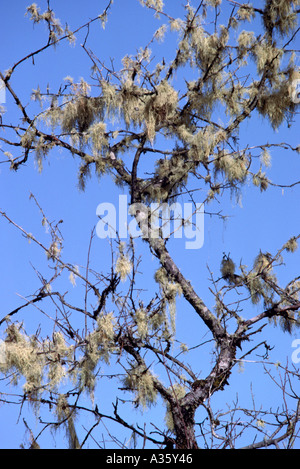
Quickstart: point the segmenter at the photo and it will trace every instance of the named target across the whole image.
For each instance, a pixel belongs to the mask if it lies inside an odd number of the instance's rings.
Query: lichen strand
[[[12,384],[17,385],[21,379],[24,379],[23,389],[25,394],[37,397],[48,391],[57,391],[66,379],[70,379],[81,389],[87,390],[92,396],[95,386],[95,369],[100,361],[109,364],[110,356],[116,349],[114,337],[116,324],[112,313],[105,314],[101,313],[97,319],[97,327],[86,336],[85,343],[80,346],[82,353],[81,359],[78,354],[77,366],[73,366],[76,345],[68,345],[60,332],[54,332],[52,339],[39,340],[35,335],[28,337],[20,324],[14,324],[9,326],[6,331],[6,337],[1,347],[1,356],[0,371],[11,379]]]
[[[289,252],[295,252],[298,248],[298,241],[296,237],[292,237],[286,244],[285,242],[284,248]]]
[[[174,118],[178,103],[178,93],[166,80],[162,80],[156,88],[155,92],[150,98],[147,102],[144,112],[146,129],[147,129],[147,134],[150,141],[153,142],[155,138],[156,132],[156,126],[165,126]]]
[[[121,281],[125,282],[129,275],[132,270],[132,264],[128,257],[122,253],[121,253],[119,257],[117,259],[116,264],[115,271],[120,275]]]
[[[144,309],[143,308],[139,308],[135,313],[135,320],[137,325],[138,333],[139,337],[143,340],[145,339],[148,333],[148,320],[147,315]]]
[[[155,281],[159,284],[161,292],[164,298],[168,305],[170,316],[171,332],[174,336],[176,328],[176,298],[182,294],[182,290],[180,285],[176,281],[171,281],[164,268],[162,267],[156,271],[155,276]]]
[[[175,408],[179,408],[179,401],[185,396],[187,391],[186,389],[187,388],[182,385],[178,383],[175,383],[168,389],[172,397],[176,403]],[[172,408],[170,404],[167,400],[166,405],[166,411],[165,420],[167,427],[169,431],[174,432],[174,422],[172,412]]]
[[[156,170],[154,176],[162,182],[156,188],[154,185],[147,187],[147,195],[150,200],[161,201],[165,200],[169,197],[178,194],[187,181],[191,167],[191,163],[189,163],[180,155],[173,155],[172,159],[161,159],[156,162]]]
[[[97,319],[97,326],[94,331],[88,334],[85,341],[87,343],[83,347],[83,357],[80,364],[80,369],[78,373],[80,388],[88,391],[93,397],[96,381],[96,376],[95,369],[100,361],[104,361],[106,364],[110,364],[110,357],[113,352],[117,350],[115,343],[115,330],[116,322],[113,313],[103,314],[102,312]]]
[[[134,402],[137,407],[141,406],[141,407],[145,408],[150,406],[156,403],[157,395],[157,391],[154,385],[154,378],[150,371],[145,369],[143,366],[134,367],[128,371],[123,381],[125,388],[131,391],[135,391],[135,397]]]
[[[291,102],[286,85],[285,83],[281,88],[273,92],[268,93],[261,97],[259,100],[257,108],[258,110],[263,116],[268,118],[273,128],[277,129],[284,120],[286,116],[289,111],[294,112],[295,105]]]
[[[58,385],[62,383],[66,376],[67,372],[67,364],[73,353],[73,348],[67,345],[62,335],[58,332],[54,333],[52,340],[40,341],[35,335],[28,337],[20,324],[11,324],[6,331],[6,336],[3,347],[4,360],[1,361],[0,366],[1,372],[10,376],[12,384],[17,385],[22,377],[24,380],[23,389],[25,394],[37,397],[45,391],[57,389]]]
[[[226,177],[230,183],[243,182],[246,178],[248,173],[247,168],[247,159],[244,154],[233,155],[225,150],[220,152],[218,156],[215,158],[214,163],[215,174],[222,172]]]
[[[149,8],[153,8],[158,12],[163,10],[163,8],[164,4],[162,0],[139,0],[142,6],[145,6]]]
[[[300,4],[297,0],[278,0],[275,2],[272,0],[267,0],[266,3],[265,10],[263,18],[265,29],[271,34],[273,30],[277,31],[283,36],[294,30],[297,26],[297,11],[293,8]]]

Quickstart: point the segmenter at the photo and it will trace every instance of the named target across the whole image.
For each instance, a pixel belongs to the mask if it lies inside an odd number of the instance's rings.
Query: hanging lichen
[[[228,256],[224,255],[222,260],[221,263],[221,271],[222,277],[230,283],[235,283],[235,275],[236,277],[235,270],[236,268],[235,264],[232,259]]]
[[[170,389],[168,389],[172,396],[178,404],[181,398],[182,399],[186,394],[186,388],[182,385],[178,383],[174,383],[173,385],[168,388]],[[170,431],[174,431],[174,423],[172,414],[172,410],[169,402],[167,400],[166,405],[167,409],[165,417],[165,420],[167,427]]]
[[[106,134],[106,124],[103,122],[96,122],[89,128],[88,132],[91,140],[94,155],[100,155],[103,149],[107,149],[108,145],[108,142]]]
[[[11,373],[11,382],[16,385],[17,385],[22,376],[26,380],[23,386],[24,392],[37,396],[40,391],[43,378],[43,373],[46,362],[44,356],[38,353],[41,349],[38,344],[35,337],[26,337],[24,333],[21,332],[21,325],[13,324],[6,329],[5,350],[5,360],[0,363],[1,372],[5,374]]]
[[[129,275],[132,270],[132,264],[128,257],[124,254],[120,254],[116,262],[115,272],[119,274],[122,281],[124,281],[127,279]]]
[[[244,154],[240,155],[235,155],[230,154],[227,150],[224,150],[219,153],[218,157],[214,159],[215,171],[216,174],[221,171],[228,179],[232,183],[236,182],[240,182],[244,181],[247,175],[247,159]]]
[[[168,120],[173,118],[177,107],[178,101],[178,93],[166,80],[162,80],[156,88],[156,92],[151,97],[148,101],[145,107],[144,114],[148,137],[151,142],[153,142],[155,138],[156,132],[156,127],[163,124],[167,124]]]
[[[95,388],[96,378],[95,369],[100,361],[103,361],[107,364],[109,364],[111,353],[116,350],[115,339],[115,319],[113,313],[103,314],[102,312],[97,319],[97,326],[95,330],[88,334],[86,338],[86,344],[83,348],[84,355],[81,361],[79,373],[79,379],[80,387],[87,390],[92,396]]]
[[[298,248],[298,242],[296,237],[292,237],[284,246],[287,251],[290,252],[295,252]]]
[[[139,0],[142,6],[146,6],[147,7],[156,9],[158,11],[162,11],[163,9],[164,4],[162,0]]]
[[[143,308],[139,308],[135,313],[135,320],[137,325],[138,333],[139,337],[143,340],[147,336],[148,332],[148,318],[146,313],[144,309]]]
[[[155,389],[153,377],[149,370],[145,370],[144,367],[136,366],[138,367],[133,367],[127,372],[126,376],[123,381],[124,385],[127,389],[135,392],[135,397],[134,402],[136,406],[140,406],[144,408],[148,407],[156,403],[157,395],[157,390]]]
[[[263,150],[260,156],[261,163],[265,166],[268,167],[271,165],[271,155],[269,151],[265,148],[263,148]]]
[[[41,395],[47,390],[56,390],[61,383],[65,380],[68,374],[67,362],[71,359],[74,352],[73,348],[66,344],[65,340],[60,332],[54,332],[52,340],[39,341],[36,335],[28,337],[20,324],[11,324],[6,331],[6,337],[3,343],[2,352],[2,359],[0,365],[1,372],[10,376],[12,384],[17,385],[22,378],[25,380],[23,387],[24,393],[31,396],[30,402],[34,405],[41,401],[36,398]]]
[[[268,187],[269,185],[269,181],[267,177],[266,178],[266,173],[262,172],[260,168],[259,171],[255,174],[253,175],[252,180],[253,184],[258,187],[260,187],[261,192],[265,191]]]
[[[156,271],[155,276],[155,281],[159,284],[163,297],[167,303],[169,308],[171,328],[172,333],[174,334],[176,329],[176,300],[177,296],[182,294],[182,290],[180,286],[177,282],[171,282],[165,270],[162,266]]]
[[[242,21],[249,21],[249,22],[254,18],[255,14],[255,12],[252,5],[249,2],[248,4],[244,4],[239,7],[237,14],[238,14],[238,18]]]

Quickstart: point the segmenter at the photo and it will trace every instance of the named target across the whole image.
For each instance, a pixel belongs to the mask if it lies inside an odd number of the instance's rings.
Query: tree
[[[19,404],[21,416],[26,402],[38,417],[39,428],[36,434],[23,414],[32,447],[37,447],[48,429],[65,428],[73,449],[95,444],[100,447],[185,448],[292,447],[297,445],[300,415],[297,359],[292,364],[273,361],[273,348],[287,334],[293,334],[299,324],[299,302],[300,276],[287,264],[296,260],[299,232],[291,232],[288,239],[270,253],[258,233],[261,246],[250,266],[234,256],[235,245],[228,245],[219,259],[217,245],[212,263],[201,256],[204,206],[206,223],[223,223],[229,200],[239,202],[247,189],[253,198],[273,190],[297,190],[300,181],[294,180],[286,154],[298,157],[299,149],[286,131],[287,141],[277,140],[275,130],[294,128],[297,117],[299,72],[295,63],[296,52],[298,0],[266,0],[257,6],[229,0],[205,0],[181,6],[159,0],[140,0],[142,14],[154,16],[159,26],[145,46],[123,57],[120,67],[89,46],[98,23],[107,28],[120,6],[109,0],[103,12],[73,30],[58,20],[48,0],[45,10],[32,3],[25,12],[37,29],[40,22],[47,26],[47,41],[0,73],[10,103],[18,109],[19,117],[2,107],[1,136],[3,161],[16,176],[36,164],[44,176],[43,167],[52,154],[72,155],[74,161],[79,161],[78,183],[83,193],[97,176],[100,190],[109,176],[112,181],[106,202],[120,194],[127,203],[119,214],[121,218],[128,207],[129,227],[123,240],[124,225],[117,226],[114,205],[100,205],[97,210],[99,220],[91,232],[85,265],[67,259],[62,220],[52,221],[35,194],[31,194],[51,242],[36,236],[1,208],[1,218],[47,255],[47,271],[43,259],[34,268],[39,285],[15,308],[6,310],[1,319],[2,335],[0,368],[4,382],[17,386],[18,394],[3,389],[0,400],[8,405]],[[59,76],[60,86],[55,91],[51,84],[33,89],[30,104],[25,90],[14,85],[18,72],[31,61],[34,73],[40,58],[76,41],[78,34],[83,39],[79,51],[91,65],[90,79]],[[280,392],[275,403],[261,407],[247,398],[245,406],[237,397],[236,369],[249,361],[263,367],[263,380],[270,379]],[[270,161],[272,152],[278,151],[281,171],[288,170],[289,184],[270,180]],[[105,271],[95,253],[96,234],[101,238],[101,250],[110,246],[110,264]],[[256,126],[265,125],[266,139],[260,143],[244,129],[254,121]],[[186,327],[196,343],[184,344],[178,322]],[[161,427],[160,415],[146,413],[146,409],[164,408],[165,426]],[[182,269],[181,263],[188,254],[200,264]],[[183,236],[197,241],[187,254]],[[293,193],[293,210],[297,219],[297,198]],[[246,257],[248,249],[240,235],[240,245]],[[50,199],[56,190],[55,184],[48,189]],[[84,424],[86,416],[93,417],[89,427]],[[143,411],[132,417],[132,407]],[[108,391],[111,405],[105,404]],[[171,13],[181,11],[181,18]]]

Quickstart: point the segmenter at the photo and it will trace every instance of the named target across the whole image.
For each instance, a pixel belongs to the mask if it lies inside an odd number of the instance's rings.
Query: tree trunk
[[[174,429],[176,437],[175,439],[176,445],[176,449],[198,449],[198,445],[196,440],[195,431],[195,421],[194,417],[195,413],[195,409],[193,409],[181,406],[177,406],[173,409],[172,413],[174,425]]]

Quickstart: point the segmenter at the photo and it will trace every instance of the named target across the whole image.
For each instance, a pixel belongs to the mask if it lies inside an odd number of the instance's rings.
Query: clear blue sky
[[[99,182],[94,178],[90,180],[84,193],[77,191],[78,161],[68,154],[55,149],[44,163],[44,171],[40,174],[31,161],[17,172],[10,172],[7,165],[0,164],[0,208],[25,229],[46,242],[49,238],[41,224],[41,219],[34,202],[29,200],[29,192],[33,193],[50,220],[65,220],[62,227],[64,238],[64,259],[74,264],[85,266],[90,233],[97,222],[96,209],[100,202],[117,202],[118,193],[107,177]],[[225,197],[222,207],[216,204],[206,209],[213,211],[222,210],[230,219],[225,223],[215,217],[205,216],[204,247],[197,251],[178,250],[175,240],[170,243],[181,269],[193,283],[200,296],[212,306],[212,298],[207,295],[209,273],[207,264],[217,277],[223,252],[230,253],[236,262],[250,265],[260,250],[274,253],[292,236],[300,232],[299,202],[300,185],[289,189],[271,188],[262,195],[257,187],[244,186],[242,204],[237,204],[234,198]],[[115,0],[104,32],[99,24],[92,24],[88,43],[95,54],[107,61],[114,57],[117,70],[124,54],[135,54],[138,48],[147,44],[160,24],[151,12],[140,6],[137,0]],[[45,255],[4,220],[0,218],[1,302],[0,319],[23,302],[22,297],[33,293],[40,286],[32,265],[46,272],[46,261],[40,261]],[[67,42],[61,43],[56,50],[50,49],[19,67],[13,77],[12,84],[22,99],[29,103],[30,91],[39,85],[43,91],[49,82],[52,91],[56,91],[64,78],[69,75],[76,81],[83,77],[88,81],[91,63],[80,46],[86,34],[84,29],[77,37],[76,47],[70,47]],[[33,25],[24,14],[29,1],[17,0],[13,2],[0,2],[0,71],[4,71],[33,50],[45,44],[47,33],[44,25]],[[232,401],[239,390],[241,407],[250,399],[250,382],[253,381],[253,392],[259,401],[272,405],[271,383],[262,381],[263,375],[256,364],[246,364],[244,374],[234,373],[231,386],[221,397],[219,408],[227,400]],[[299,143],[299,117],[291,130],[284,124],[275,135],[261,119],[253,118],[244,124],[240,134],[241,146],[284,141],[296,147]],[[77,0],[52,0],[51,5],[63,25],[67,21],[71,30],[101,13],[108,2],[101,0],[88,0],[84,2]],[[269,176],[275,183],[290,184],[300,179],[300,155],[281,149],[273,149]],[[0,424],[1,446],[5,448],[17,447],[24,433],[23,425],[16,426],[19,409],[0,407]],[[180,301],[177,316],[178,338],[192,346],[206,340],[205,328],[191,327],[192,312]],[[272,361],[291,362],[292,340],[300,335],[286,336],[278,329],[270,328],[267,336],[271,346],[276,344],[276,348],[270,355]],[[299,274],[300,252],[287,257],[288,265],[279,269],[278,276],[283,284]],[[107,242],[96,238],[94,242],[95,267],[108,269],[110,255]],[[151,285],[155,264],[150,255],[144,253],[144,285]],[[163,52],[156,46],[155,53],[171,57],[176,37],[174,32],[161,47]],[[182,0],[166,0],[167,10],[174,17],[181,15]],[[34,333],[41,319],[36,311],[36,317],[22,316],[27,330]],[[205,375],[210,356],[201,364],[196,350],[193,355],[195,370]],[[15,106],[7,92],[6,110],[11,122],[15,121],[17,115]],[[259,306],[243,313],[246,318],[262,310]],[[48,7],[45,0],[38,3],[43,11]],[[43,441],[45,446],[54,444],[52,438]],[[111,392],[108,388],[106,396],[109,402]],[[74,288],[66,280],[66,289]],[[202,202],[200,192],[197,201]]]

